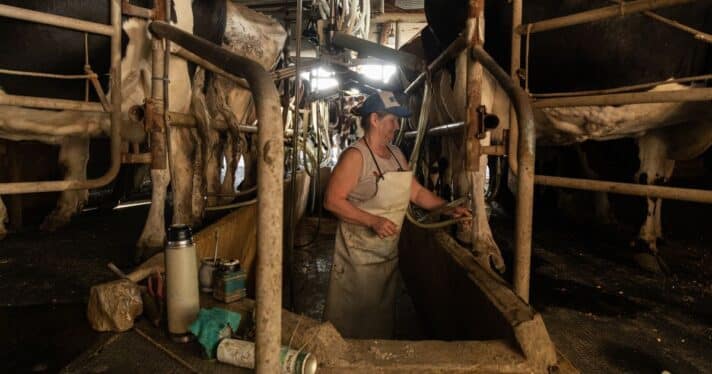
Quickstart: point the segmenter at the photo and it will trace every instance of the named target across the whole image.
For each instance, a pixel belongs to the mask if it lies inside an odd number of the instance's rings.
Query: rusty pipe
[[[0,17],[5,17],[63,28],[113,37],[115,36],[115,29],[113,25],[109,25],[81,20],[69,17],[61,16],[43,12],[30,10],[23,8],[6,5],[0,5]],[[112,22],[113,24],[114,0],[111,1]],[[121,4],[119,4],[119,16],[121,13]]]
[[[513,282],[515,292],[527,302],[529,298],[531,255],[532,220],[533,206],[534,171],[535,151],[535,126],[533,110],[527,94],[496,62],[482,47],[476,46],[471,49],[472,57],[483,65],[493,76],[503,88],[513,103],[517,116],[519,133],[516,156],[517,193],[515,243],[514,277]],[[510,159],[514,156],[510,154]]]
[[[663,91],[653,91],[621,93],[580,96],[548,98],[536,100],[532,105],[537,108],[556,107],[589,106],[596,106],[619,105],[670,102],[703,101],[712,100],[712,88],[692,88],[690,89]]]
[[[111,163],[109,168],[105,174],[98,178],[83,181],[79,180],[4,183],[0,183],[0,195],[48,192],[97,188],[110,183],[118,174],[121,164],[121,122],[122,118],[121,107],[122,98],[121,91],[121,14],[121,0],[111,0],[111,26],[105,25],[111,28],[111,77],[110,82],[112,111],[110,115],[110,145]]]
[[[0,105],[22,106],[22,107],[42,109],[61,110],[83,111],[86,112],[105,112],[100,102],[88,102],[76,100],[59,99],[16,95],[12,95],[0,93]]]
[[[164,22],[154,22],[149,25],[149,30],[157,36],[168,39],[231,74],[244,77],[248,82],[251,88],[259,123],[258,134],[258,196],[269,196],[269,199],[259,199],[257,207],[258,222],[257,239],[258,246],[256,286],[256,369],[258,373],[275,373],[280,371],[280,362],[279,357],[281,336],[282,270],[283,223],[282,219],[283,207],[283,180],[284,166],[283,127],[280,115],[279,95],[270,74],[256,62],[228,51],[203,39],[187,33]]]
[[[150,99],[146,100],[145,109],[145,119],[146,129],[150,135],[151,170],[164,170],[169,167],[167,147],[169,142],[164,114],[165,110],[165,101],[168,95],[163,83],[166,74],[165,65],[166,59],[170,58],[164,48],[163,40],[159,38],[153,38],[151,42],[152,54],[151,64],[152,68],[152,76],[151,95]],[[160,11],[161,2],[156,2],[156,14],[165,14]]]
[[[534,33],[544,31],[557,29],[606,19],[618,16],[628,15],[641,12],[688,3],[696,0],[636,0],[617,5],[613,5],[554,18],[532,23],[520,25],[516,30],[519,34]]]
[[[603,192],[646,197],[667,199],[712,204],[712,191],[708,190],[637,184],[595,180],[579,178],[571,178],[554,176],[536,175],[535,180],[536,184],[563,188]]]

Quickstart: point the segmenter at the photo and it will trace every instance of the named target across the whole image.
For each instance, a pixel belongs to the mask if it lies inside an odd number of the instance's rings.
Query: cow
[[[539,93],[584,90],[595,90],[712,73],[712,56],[709,45],[692,37],[688,34],[661,24],[642,14],[634,14],[532,35],[528,59],[528,90]],[[537,126],[537,142],[538,146],[574,144],[587,140],[601,141],[626,137],[633,138],[637,144],[640,167],[633,180],[643,184],[665,184],[671,176],[675,161],[699,157],[712,143],[712,111],[708,102],[688,102],[552,108],[534,110]],[[468,6],[465,0],[443,2],[426,0],[425,9],[429,26],[421,33],[425,56],[431,61],[464,30]],[[464,119],[464,64],[462,58],[435,77],[435,112],[447,113],[438,119],[439,123]],[[509,67],[511,28],[511,4],[502,1],[488,0],[485,5],[485,47],[502,66]],[[605,1],[567,1],[554,8],[548,1],[527,1],[524,10],[524,23],[560,16],[611,4]],[[661,199],[647,198],[647,214],[638,236],[647,256],[653,256],[660,266],[648,266],[651,271],[665,266],[657,255],[657,243],[662,235],[660,220]],[[707,1],[660,10],[661,14],[694,28],[709,32],[712,8]],[[500,122],[516,126],[515,118],[509,119],[509,103],[494,80],[485,72],[482,91],[484,105],[500,117]],[[464,147],[451,138],[451,161],[464,158]],[[694,86],[668,83],[651,88],[656,91],[690,89]],[[486,217],[483,200],[475,195],[475,217]],[[468,185],[456,161],[451,172],[460,174],[460,185]],[[478,223],[476,229],[485,231],[480,236],[491,238],[489,226]],[[486,244],[485,252],[492,252],[497,245]]]
[[[204,196],[218,193],[215,181],[221,157],[215,157],[215,130],[210,122],[215,118],[222,117],[233,134],[239,123],[234,118],[254,118],[254,111],[248,104],[250,93],[219,77],[206,74],[176,55],[181,47],[171,45],[168,100],[169,111],[188,114],[197,112],[198,129],[172,128],[169,132],[169,165],[173,168],[151,170],[152,202],[144,228],[136,246],[140,248],[159,248],[165,242],[164,203],[169,181],[172,185],[174,200],[173,223],[196,223],[202,216]],[[286,31],[276,21],[230,1],[194,2],[187,0],[173,0],[171,6],[171,22],[178,27],[259,62],[266,68],[273,67],[286,40]],[[85,179],[89,138],[107,134],[109,125],[107,117],[98,113],[43,110],[0,106],[0,137],[12,140],[32,140],[60,146],[60,161],[66,169],[65,179]],[[3,35],[33,35],[32,40],[21,37],[3,38],[3,51],[14,51],[0,54],[0,67],[68,74],[80,68],[84,53],[81,33],[47,26],[9,20],[0,26]],[[122,88],[122,113],[137,105],[142,105],[151,92],[151,46],[146,19],[126,16],[123,21]],[[0,85],[8,94],[51,97],[80,100],[84,98],[83,84],[69,84],[65,81],[41,79],[30,83],[17,77],[0,75]],[[42,1],[3,1],[7,4],[108,24],[108,2],[76,1],[60,6]],[[67,223],[74,214],[81,210],[87,199],[87,191],[62,191],[56,208],[45,220],[42,227],[47,230],[53,230]],[[102,77],[108,72],[108,40],[90,36],[88,46],[90,61],[95,72]],[[5,233],[6,209],[0,201],[0,236]],[[45,53],[51,49],[48,43],[64,47],[56,53]],[[208,106],[200,106],[207,91],[210,98]],[[192,83],[193,74],[198,80],[197,90]],[[228,154],[235,156],[235,152],[229,149]],[[31,43],[34,48],[25,48]]]

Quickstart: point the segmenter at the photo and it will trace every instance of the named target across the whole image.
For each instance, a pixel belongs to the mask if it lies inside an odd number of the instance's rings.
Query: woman
[[[414,179],[403,154],[397,147],[391,144],[399,127],[398,118],[411,116],[409,110],[400,105],[392,92],[383,91],[368,98],[359,109],[364,136],[344,151],[333,171],[326,190],[324,207],[339,218],[333,263],[324,317],[335,325],[342,335],[349,338],[390,338],[393,332],[395,298],[398,282],[397,266],[398,254],[397,245],[400,231],[408,204],[412,203],[429,210],[444,206],[445,201],[421,185]],[[469,216],[470,212],[461,206],[451,210],[450,214],[455,217]]]

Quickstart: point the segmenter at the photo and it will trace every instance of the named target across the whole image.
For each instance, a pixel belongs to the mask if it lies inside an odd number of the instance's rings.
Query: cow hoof
[[[42,224],[40,226],[40,231],[50,232],[54,232],[68,224],[70,220],[58,216],[58,215],[51,214],[46,217]]]
[[[657,274],[670,274],[670,269],[664,260],[658,255],[650,253],[638,253],[633,256],[634,260],[638,266],[644,270]]]
[[[143,260],[149,258],[158,252],[164,249],[165,241],[165,237],[141,237],[136,245],[136,249],[134,253],[134,262],[139,263]]]

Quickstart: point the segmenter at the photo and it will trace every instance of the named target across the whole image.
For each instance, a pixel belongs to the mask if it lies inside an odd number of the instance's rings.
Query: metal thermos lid
[[[302,373],[305,374],[315,374],[317,370],[318,366],[316,358],[313,355],[309,354],[308,355],[306,359],[302,368]]]
[[[174,224],[169,227],[167,235],[168,237],[168,245],[170,246],[192,244],[192,231],[189,225],[181,224]]]

